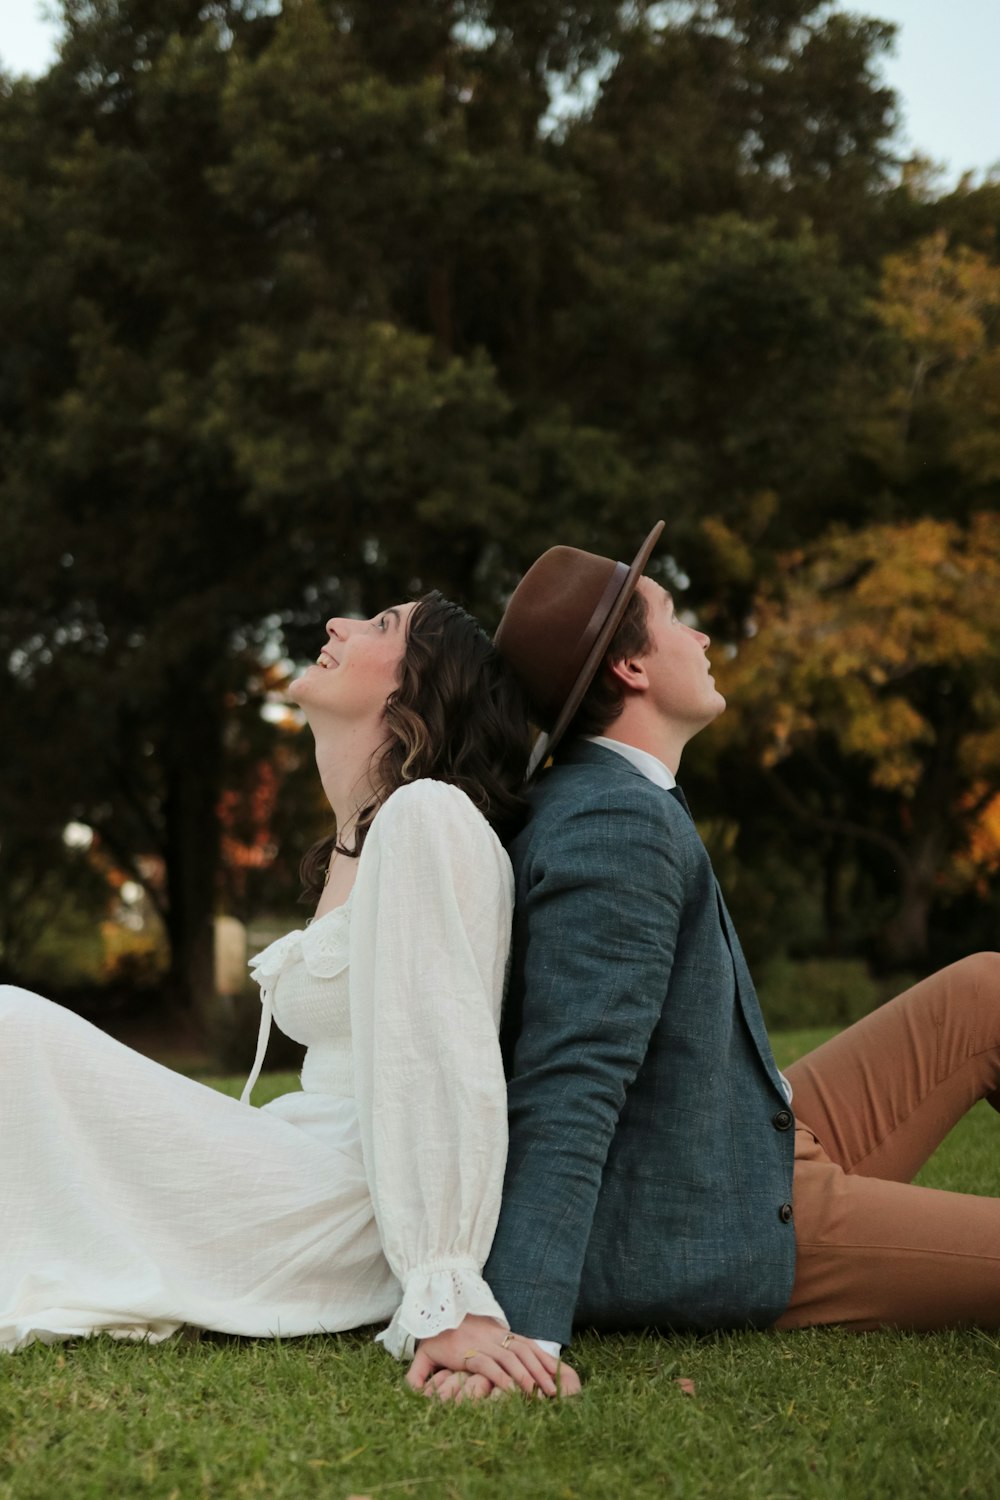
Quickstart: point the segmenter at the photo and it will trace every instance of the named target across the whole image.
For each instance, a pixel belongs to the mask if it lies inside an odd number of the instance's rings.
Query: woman
[[[185,1323],[245,1335],[295,1335],[391,1320],[379,1339],[397,1357],[412,1352],[415,1340],[458,1325],[468,1312],[488,1317],[501,1375],[552,1392],[554,1362],[524,1341],[504,1341],[507,1322],[480,1274],[495,1229],[506,1153],[506,1100],[497,1034],[512,907],[512,871],[497,834],[519,822],[528,730],[518,690],[475,621],[435,593],[363,621],[333,618],[317,660],[290,686],[314,733],[317,763],[337,831],[306,856],[303,873],[318,901],[312,922],[271,945],[251,964],[262,990],[262,1026],[255,1068],[240,1103],[141,1057],[61,1008],[21,989],[0,989],[0,1349],[98,1332],[159,1341]],[[307,1046],[300,1091],[253,1110],[246,1102],[262,1061],[272,1012],[280,1027]]]

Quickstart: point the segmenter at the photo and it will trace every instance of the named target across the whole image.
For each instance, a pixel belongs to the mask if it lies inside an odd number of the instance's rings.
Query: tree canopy
[[[886,961],[902,966],[918,963],[927,952],[929,916],[936,894],[971,886],[996,857],[990,836],[1000,761],[1000,516],[982,511],[965,525],[928,519],[900,524],[879,524],[825,538],[816,548],[785,557],[780,586],[758,598],[752,619],[755,633],[718,672],[720,687],[735,705],[724,732],[762,767],[775,809],[792,819],[800,836],[833,839],[842,853],[858,846],[891,870],[895,906],[878,935]]]
[[[258,767],[279,752],[256,713],[275,657],[311,648],[322,619],[440,586],[494,622],[511,582],[542,548],[559,539],[618,554],[662,513],[694,607],[723,635],[738,641],[760,590],[786,579],[788,554],[840,558],[845,521],[862,537],[930,517],[993,546],[985,520],[997,491],[996,190],[987,185],[936,198],[919,172],[899,176],[894,139],[895,101],[877,71],[893,28],[815,0],[577,3],[572,0],[241,0],[64,0],[61,55],[45,77],[0,84],[0,481],[0,692],[5,724],[0,861],[14,861],[25,892],[73,818],[92,826],[125,871],[149,885],[168,925],[174,994],[192,1003],[210,987],[211,917],[239,815],[234,789],[259,796]],[[955,796],[947,848],[968,822]],[[150,855],[166,870],[162,890],[148,880]]]

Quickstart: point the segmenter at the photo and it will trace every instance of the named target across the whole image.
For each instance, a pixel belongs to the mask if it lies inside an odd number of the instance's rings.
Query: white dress
[[[61,1007],[23,990],[0,986],[0,1350],[105,1331],[120,1337],[163,1339],[184,1323],[232,1333],[267,1336],[343,1330],[392,1319],[380,1339],[398,1357],[410,1353],[414,1339],[457,1325],[468,1311],[506,1319],[480,1275],[496,1226],[507,1146],[505,1086],[497,1035],[511,921],[513,882],[509,861],[492,829],[461,790],[427,779],[402,787],[387,800],[371,825],[348,904],[271,944],[251,965],[262,985],[263,1034],[270,1019],[307,1047],[300,1089],[257,1110],[136,1054]]]

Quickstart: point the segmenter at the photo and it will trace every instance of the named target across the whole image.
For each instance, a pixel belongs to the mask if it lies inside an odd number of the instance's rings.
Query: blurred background
[[[668,521],[658,574],[706,631],[729,711],[686,755],[682,775],[775,1025],[851,1021],[912,979],[980,947],[998,947],[1000,893],[1000,179],[991,65],[1000,22],[985,4],[874,6],[874,14],[807,0],[284,0],[63,0],[43,23],[24,0],[0,24],[0,979],[39,989],[159,1056],[248,1066],[255,1004],[244,983],[246,953],[302,921],[297,862],[326,825],[308,734],[282,698],[294,661],[314,659],[329,614],[369,613],[435,585],[494,625],[521,570],[557,540],[628,559],[655,518]]]

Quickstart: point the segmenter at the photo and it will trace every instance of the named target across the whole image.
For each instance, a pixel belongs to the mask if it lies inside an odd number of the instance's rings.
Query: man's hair
[[[648,628],[647,602],[637,589],[632,595],[601,664],[566,732],[566,739],[586,735],[601,735],[623,712],[625,693],[621,683],[609,670],[610,666],[624,659],[649,652],[653,645]]]

